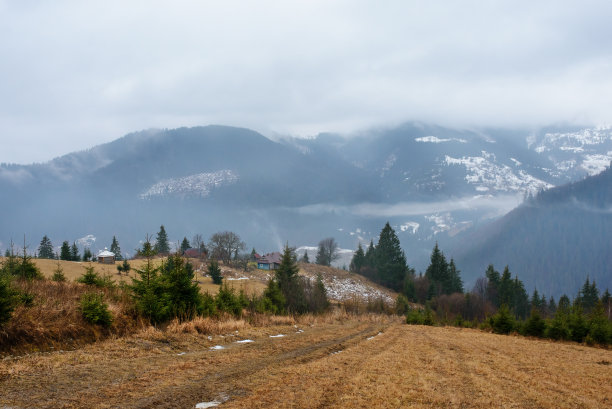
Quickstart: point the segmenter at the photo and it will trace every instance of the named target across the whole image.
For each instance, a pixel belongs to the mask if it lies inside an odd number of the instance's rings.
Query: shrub
[[[396,300],[395,305],[395,313],[399,315],[404,315],[409,311],[410,307],[409,301],[408,301],[407,297],[402,294],[399,294]]]
[[[540,316],[540,315],[536,308],[532,309],[530,317],[525,324],[523,330],[525,335],[537,337],[543,337],[546,329],[546,323]]]
[[[0,278],[0,328],[6,322],[10,319],[12,312],[15,307],[15,298],[14,293],[10,287],[8,279]]]
[[[104,302],[102,294],[90,293],[86,293],[81,297],[80,304],[80,309],[84,319],[89,323],[99,325],[106,327],[110,326],[112,322],[112,315],[108,309],[108,305]]]
[[[502,334],[509,334],[514,328],[515,323],[514,319],[507,306],[503,304],[495,315],[491,317],[490,322],[492,328],[495,333]]]
[[[96,273],[93,266],[87,266],[89,267],[84,267],[86,271],[83,275],[76,280],[78,282],[83,284],[96,286],[103,287],[104,283],[100,276]]]

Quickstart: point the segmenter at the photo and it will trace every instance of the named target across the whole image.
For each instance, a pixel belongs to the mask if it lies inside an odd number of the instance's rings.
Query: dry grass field
[[[96,272],[101,276],[110,276],[117,283],[124,282],[131,283],[131,278],[137,276],[133,270],[128,274],[118,274],[117,267],[118,263],[114,265],[108,265],[96,263],[66,261],[60,260],[59,263],[68,281],[74,281],[85,273],[85,267],[93,266]],[[254,293],[258,294],[262,292],[266,285],[264,278],[252,277],[245,279],[244,274],[237,270],[228,267],[222,266],[222,270],[227,279],[226,282],[237,291],[243,289],[247,294]],[[196,270],[196,277],[202,292],[208,292],[215,295],[218,292],[219,286],[212,283],[212,279],[202,274],[206,269],[206,265],[199,260],[194,259],[190,259]],[[32,259],[46,278],[51,278],[58,265],[58,260],[38,259]],[[138,269],[142,268],[146,261],[142,259],[128,260],[132,269]],[[153,260],[156,265],[160,265],[163,259],[159,258]]]
[[[74,351],[60,351],[5,358],[0,362],[0,407],[83,408],[193,408],[201,402],[218,402],[222,408],[411,408],[444,407],[489,408],[608,408],[612,406],[612,351],[578,345],[491,334],[474,330],[443,327],[408,326],[396,318],[372,315],[357,316],[335,313],[321,317],[307,316],[295,320],[289,317],[271,318],[255,327],[240,321],[215,322],[206,318],[183,324],[173,323],[164,332],[151,328],[131,336],[95,343]]]

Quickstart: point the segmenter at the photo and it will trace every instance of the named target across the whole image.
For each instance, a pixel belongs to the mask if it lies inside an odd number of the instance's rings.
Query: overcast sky
[[[334,1],[330,0],[282,1],[70,1],[0,1],[0,162],[31,163],[110,141],[137,129],[222,124],[250,127],[267,135],[282,134],[306,136],[325,131],[349,132],[375,126],[391,126],[410,119],[459,126],[535,126],[557,122],[609,124],[612,117],[612,1],[492,1]]]

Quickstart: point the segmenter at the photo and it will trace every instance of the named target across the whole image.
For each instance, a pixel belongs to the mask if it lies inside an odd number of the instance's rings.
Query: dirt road
[[[311,408],[346,407],[612,407],[612,351],[575,345],[489,334],[465,329],[410,326],[394,321],[372,319],[347,321],[343,323],[252,328],[211,338],[187,334],[171,336],[160,332],[100,343],[76,351],[45,353],[0,361],[0,407],[159,408],[194,408],[197,403],[217,401],[224,408],[279,407]]]

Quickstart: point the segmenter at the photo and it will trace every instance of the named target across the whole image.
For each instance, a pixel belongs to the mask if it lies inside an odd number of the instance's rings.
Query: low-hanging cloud
[[[391,125],[411,119],[461,126],[535,126],[557,121],[598,123],[609,122],[612,97],[611,1],[493,1],[432,2],[414,1],[333,1],[315,0],[287,2],[263,1],[254,3],[231,0],[220,2],[178,1],[121,2],[112,0],[104,2],[0,2],[0,50],[3,54],[0,111],[1,162],[34,162],[108,141],[134,130],[220,123],[253,128],[265,134],[309,135],[324,131],[349,132],[372,126]]]

